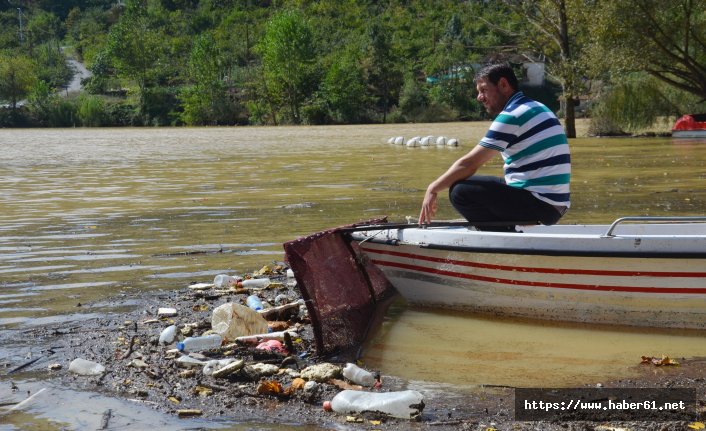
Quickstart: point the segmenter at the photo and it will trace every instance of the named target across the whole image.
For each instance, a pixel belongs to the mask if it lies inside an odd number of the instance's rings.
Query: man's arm
[[[498,153],[498,151],[490,149],[477,145],[468,153],[460,158],[451,165],[448,170],[429,185],[425,194],[419,218],[419,223],[422,224],[430,223],[435,215],[437,208],[437,193],[449,188],[455,183],[471,176],[485,163]]]

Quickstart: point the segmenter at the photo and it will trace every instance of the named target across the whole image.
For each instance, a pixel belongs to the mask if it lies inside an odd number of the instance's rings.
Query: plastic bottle
[[[69,371],[81,375],[99,375],[105,373],[105,367],[101,364],[80,358],[76,358],[70,363],[69,367]]]
[[[396,418],[409,419],[413,419],[419,416],[424,406],[422,394],[416,391],[410,390],[394,392],[370,392],[350,390],[343,390],[335,396],[331,402],[331,407],[335,412],[347,414],[352,413],[360,413],[369,411],[374,412],[380,412]]]
[[[214,334],[197,337],[189,337],[178,343],[176,346],[179,351],[190,352],[194,352],[216,348],[221,346],[223,340],[221,336],[222,335]]]
[[[373,374],[363,369],[352,363],[347,363],[343,370],[343,376],[352,382],[356,384],[364,386],[371,387],[375,384],[375,378]]]
[[[256,279],[250,279],[244,280],[238,283],[238,286],[245,288],[264,288],[268,286],[271,282],[269,278],[260,278]]]
[[[175,340],[176,336],[177,329],[176,325],[171,325],[162,331],[159,337],[159,345],[166,345],[170,344]]]
[[[246,300],[247,305],[252,309],[256,311],[258,311],[263,309],[263,305],[259,297],[258,296],[253,294],[253,295],[248,296]]]
[[[267,332],[268,328],[268,323],[263,316],[259,313],[244,305],[232,303],[225,303],[215,308],[212,313],[211,324],[212,330],[226,339],[231,341],[240,336]]]
[[[220,274],[215,276],[213,284],[217,288],[222,288],[231,287],[237,285],[238,281],[236,277],[224,274]]]
[[[295,276],[293,271],[290,267],[290,269],[287,269],[286,274],[287,277],[290,278],[294,278]]]

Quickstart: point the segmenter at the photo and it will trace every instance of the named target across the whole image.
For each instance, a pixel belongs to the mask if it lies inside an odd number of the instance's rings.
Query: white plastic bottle
[[[335,396],[331,402],[331,408],[336,412],[345,414],[354,413],[360,413],[368,411],[375,412],[380,412],[396,418],[409,419],[414,419],[420,415],[424,406],[422,394],[416,391],[410,390],[394,392],[372,392],[349,390],[343,390]]]
[[[262,310],[263,309],[263,305],[259,297],[258,296],[253,294],[247,297],[246,300],[247,305],[252,309],[256,311]]]
[[[373,374],[363,369],[352,363],[347,363],[342,372],[344,377],[356,384],[364,386],[371,387],[375,384],[375,378]]]
[[[255,279],[250,279],[244,280],[238,283],[238,285],[244,288],[264,288],[268,286],[271,282],[269,278],[259,278]]]
[[[215,276],[213,284],[217,288],[225,288],[234,286],[238,283],[238,279],[232,276],[224,274],[220,274]]]
[[[223,340],[221,336],[222,335],[214,334],[197,337],[189,337],[178,343],[176,346],[179,351],[190,352],[196,352],[216,348],[221,346]]]
[[[101,364],[80,358],[76,358],[70,363],[69,367],[69,371],[81,375],[99,375],[105,372],[105,367]]]
[[[166,345],[170,344],[174,341],[176,337],[177,329],[176,325],[171,325],[162,331],[159,337],[159,345]]]

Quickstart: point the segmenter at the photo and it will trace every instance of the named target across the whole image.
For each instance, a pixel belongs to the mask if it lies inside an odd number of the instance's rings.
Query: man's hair
[[[518,80],[510,64],[506,62],[501,63],[497,63],[486,65],[477,72],[474,78],[474,82],[480,79],[486,79],[496,86],[501,78],[505,78],[513,90],[518,90]]]

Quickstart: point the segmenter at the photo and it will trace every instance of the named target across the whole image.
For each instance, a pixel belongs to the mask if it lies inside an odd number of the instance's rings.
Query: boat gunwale
[[[706,250],[703,252],[692,252],[644,251],[616,251],[612,252],[606,251],[578,250],[535,248],[516,248],[484,247],[430,244],[409,242],[392,239],[383,239],[369,238],[364,242],[394,246],[401,246],[405,245],[434,250],[453,251],[494,254],[538,255],[552,256],[603,257],[629,257],[638,258],[642,257],[659,258],[673,258],[706,259]]]

